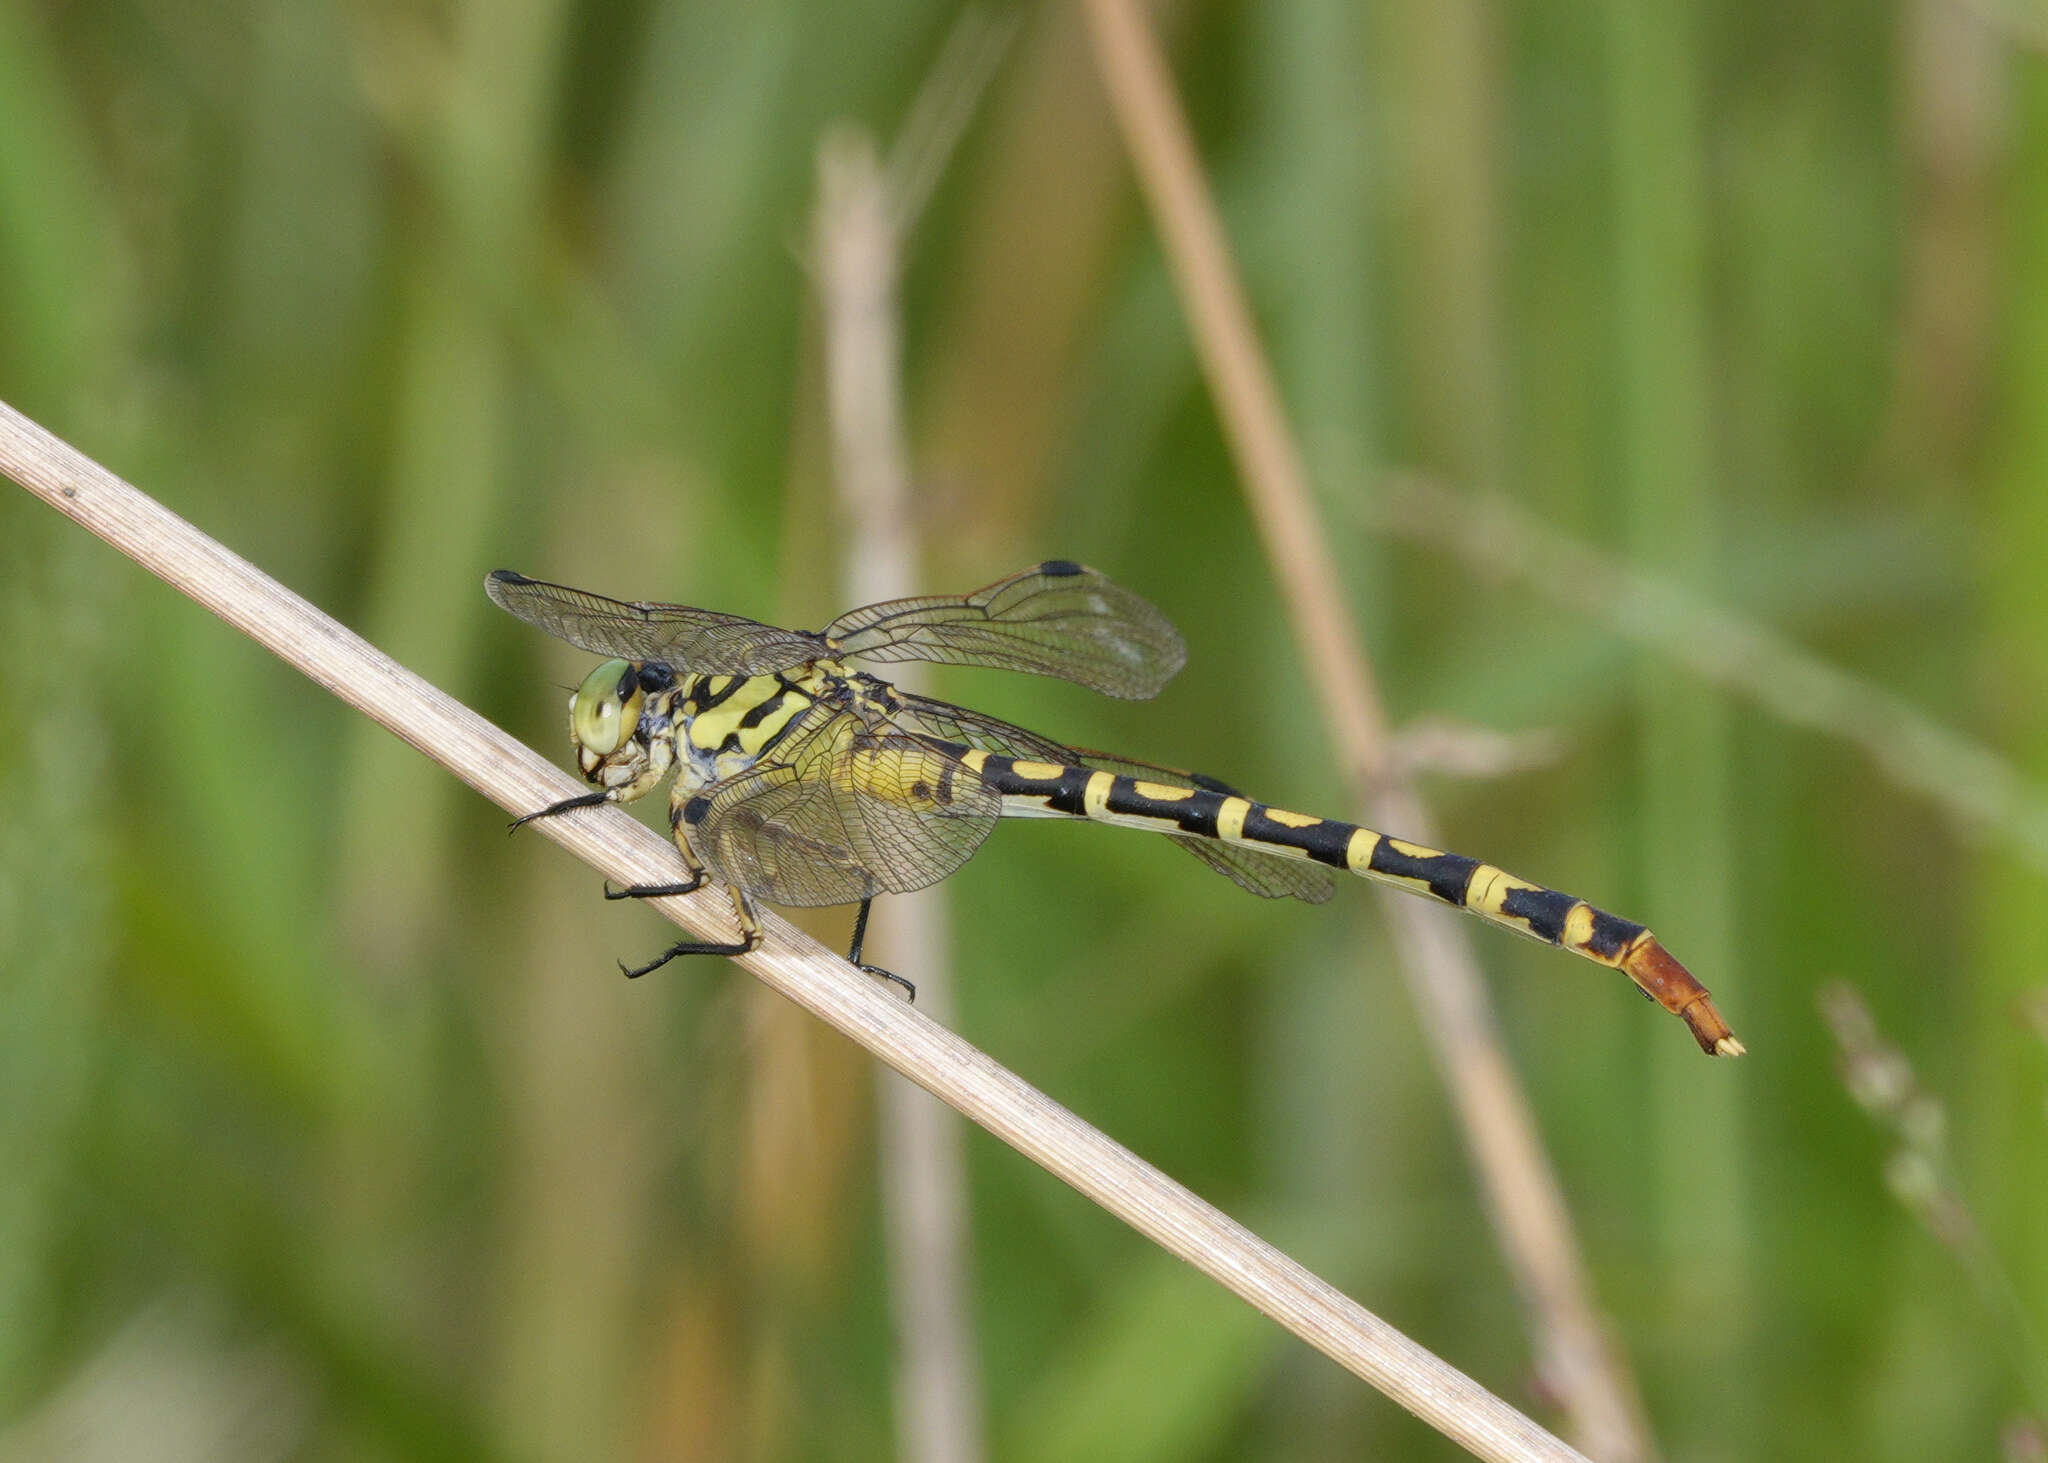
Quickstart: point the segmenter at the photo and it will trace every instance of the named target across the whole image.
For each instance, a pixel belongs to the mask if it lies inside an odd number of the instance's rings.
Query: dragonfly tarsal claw
[[[648,885],[630,885],[614,890],[606,880],[603,887],[604,898],[608,900],[645,899],[686,895],[701,888],[706,879],[700,871],[686,882]]]
[[[914,1004],[916,997],[916,987],[912,982],[889,970],[870,964],[855,962],[858,969],[867,974],[898,986],[903,990],[907,1001]]]
[[[677,958],[693,955],[708,955],[730,957],[751,953],[757,942],[754,938],[731,942],[706,942],[686,941],[675,944],[651,961],[639,967],[627,967],[623,961],[619,962],[620,971],[629,979],[636,979],[662,967]]]
[[[563,800],[515,819],[508,827],[508,835],[531,822],[581,808],[601,805],[610,800],[606,792],[598,791]]]

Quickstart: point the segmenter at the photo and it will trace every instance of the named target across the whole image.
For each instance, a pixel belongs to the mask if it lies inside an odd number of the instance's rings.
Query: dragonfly
[[[683,940],[627,975],[641,976],[682,955],[745,955],[763,938],[756,902],[798,907],[859,904],[848,959],[868,972],[914,987],[860,958],[872,900],[933,885],[962,867],[1005,816],[1081,820],[1160,833],[1253,895],[1323,903],[1341,871],[1436,900],[1625,974],[1646,994],[1682,1020],[1708,1055],[1744,1053],[1704,988],[1645,927],[1481,861],[1352,824],[1262,804],[1207,776],[1067,745],[970,709],[903,690],[849,662],[936,662],[1054,676],[1120,699],[1150,699],[1183,666],[1187,649],[1171,622],[1149,602],[1082,564],[1054,559],[965,595],[901,598],[851,610],[814,633],[679,604],[627,602],[497,569],[484,582],[490,599],[518,618],[603,660],[570,697],[570,729],[579,771],[597,790],[538,809],[513,826],[605,803],[631,803],[674,776],[667,819],[687,877],[674,883],[605,890],[610,899],[690,894],[714,877],[730,895],[738,933],[731,941]]]

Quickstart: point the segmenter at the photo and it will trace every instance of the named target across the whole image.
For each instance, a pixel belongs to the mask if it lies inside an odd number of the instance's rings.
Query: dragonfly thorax
[[[844,681],[815,663],[789,672],[749,677],[718,675],[696,676],[685,681],[674,714],[673,731],[679,790],[692,791],[746,771],[772,752],[814,706],[833,701],[832,691]]]

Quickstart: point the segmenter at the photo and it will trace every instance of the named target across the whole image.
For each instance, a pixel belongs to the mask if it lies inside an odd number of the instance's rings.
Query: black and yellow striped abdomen
[[[1018,759],[978,750],[948,746],[1003,802],[1005,816],[1076,817],[1184,837],[1215,839],[1278,857],[1309,861],[1437,899],[1523,936],[1543,941],[1624,973],[1667,1009],[1685,1019],[1704,1051],[1733,1056],[1742,1050],[1701,987],[1644,927],[1473,858],[1418,845],[1368,828],[1263,805],[1241,795],[1210,788],[1164,784],[1095,768]]]

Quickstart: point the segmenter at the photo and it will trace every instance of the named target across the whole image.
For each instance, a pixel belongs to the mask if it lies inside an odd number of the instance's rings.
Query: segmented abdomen
[[[1005,815],[1073,817],[1173,834],[1216,839],[1276,855],[1307,860],[1435,898],[1523,936],[1543,941],[1627,974],[1647,993],[1685,1020],[1706,1052],[1733,1056],[1742,1050],[1701,987],[1643,926],[1598,909],[1582,899],[1526,881],[1471,857],[1417,845],[1367,828],[1259,804],[1245,797],[1209,789],[1161,784],[1093,768],[1031,761],[961,747],[956,754],[1004,799]]]

